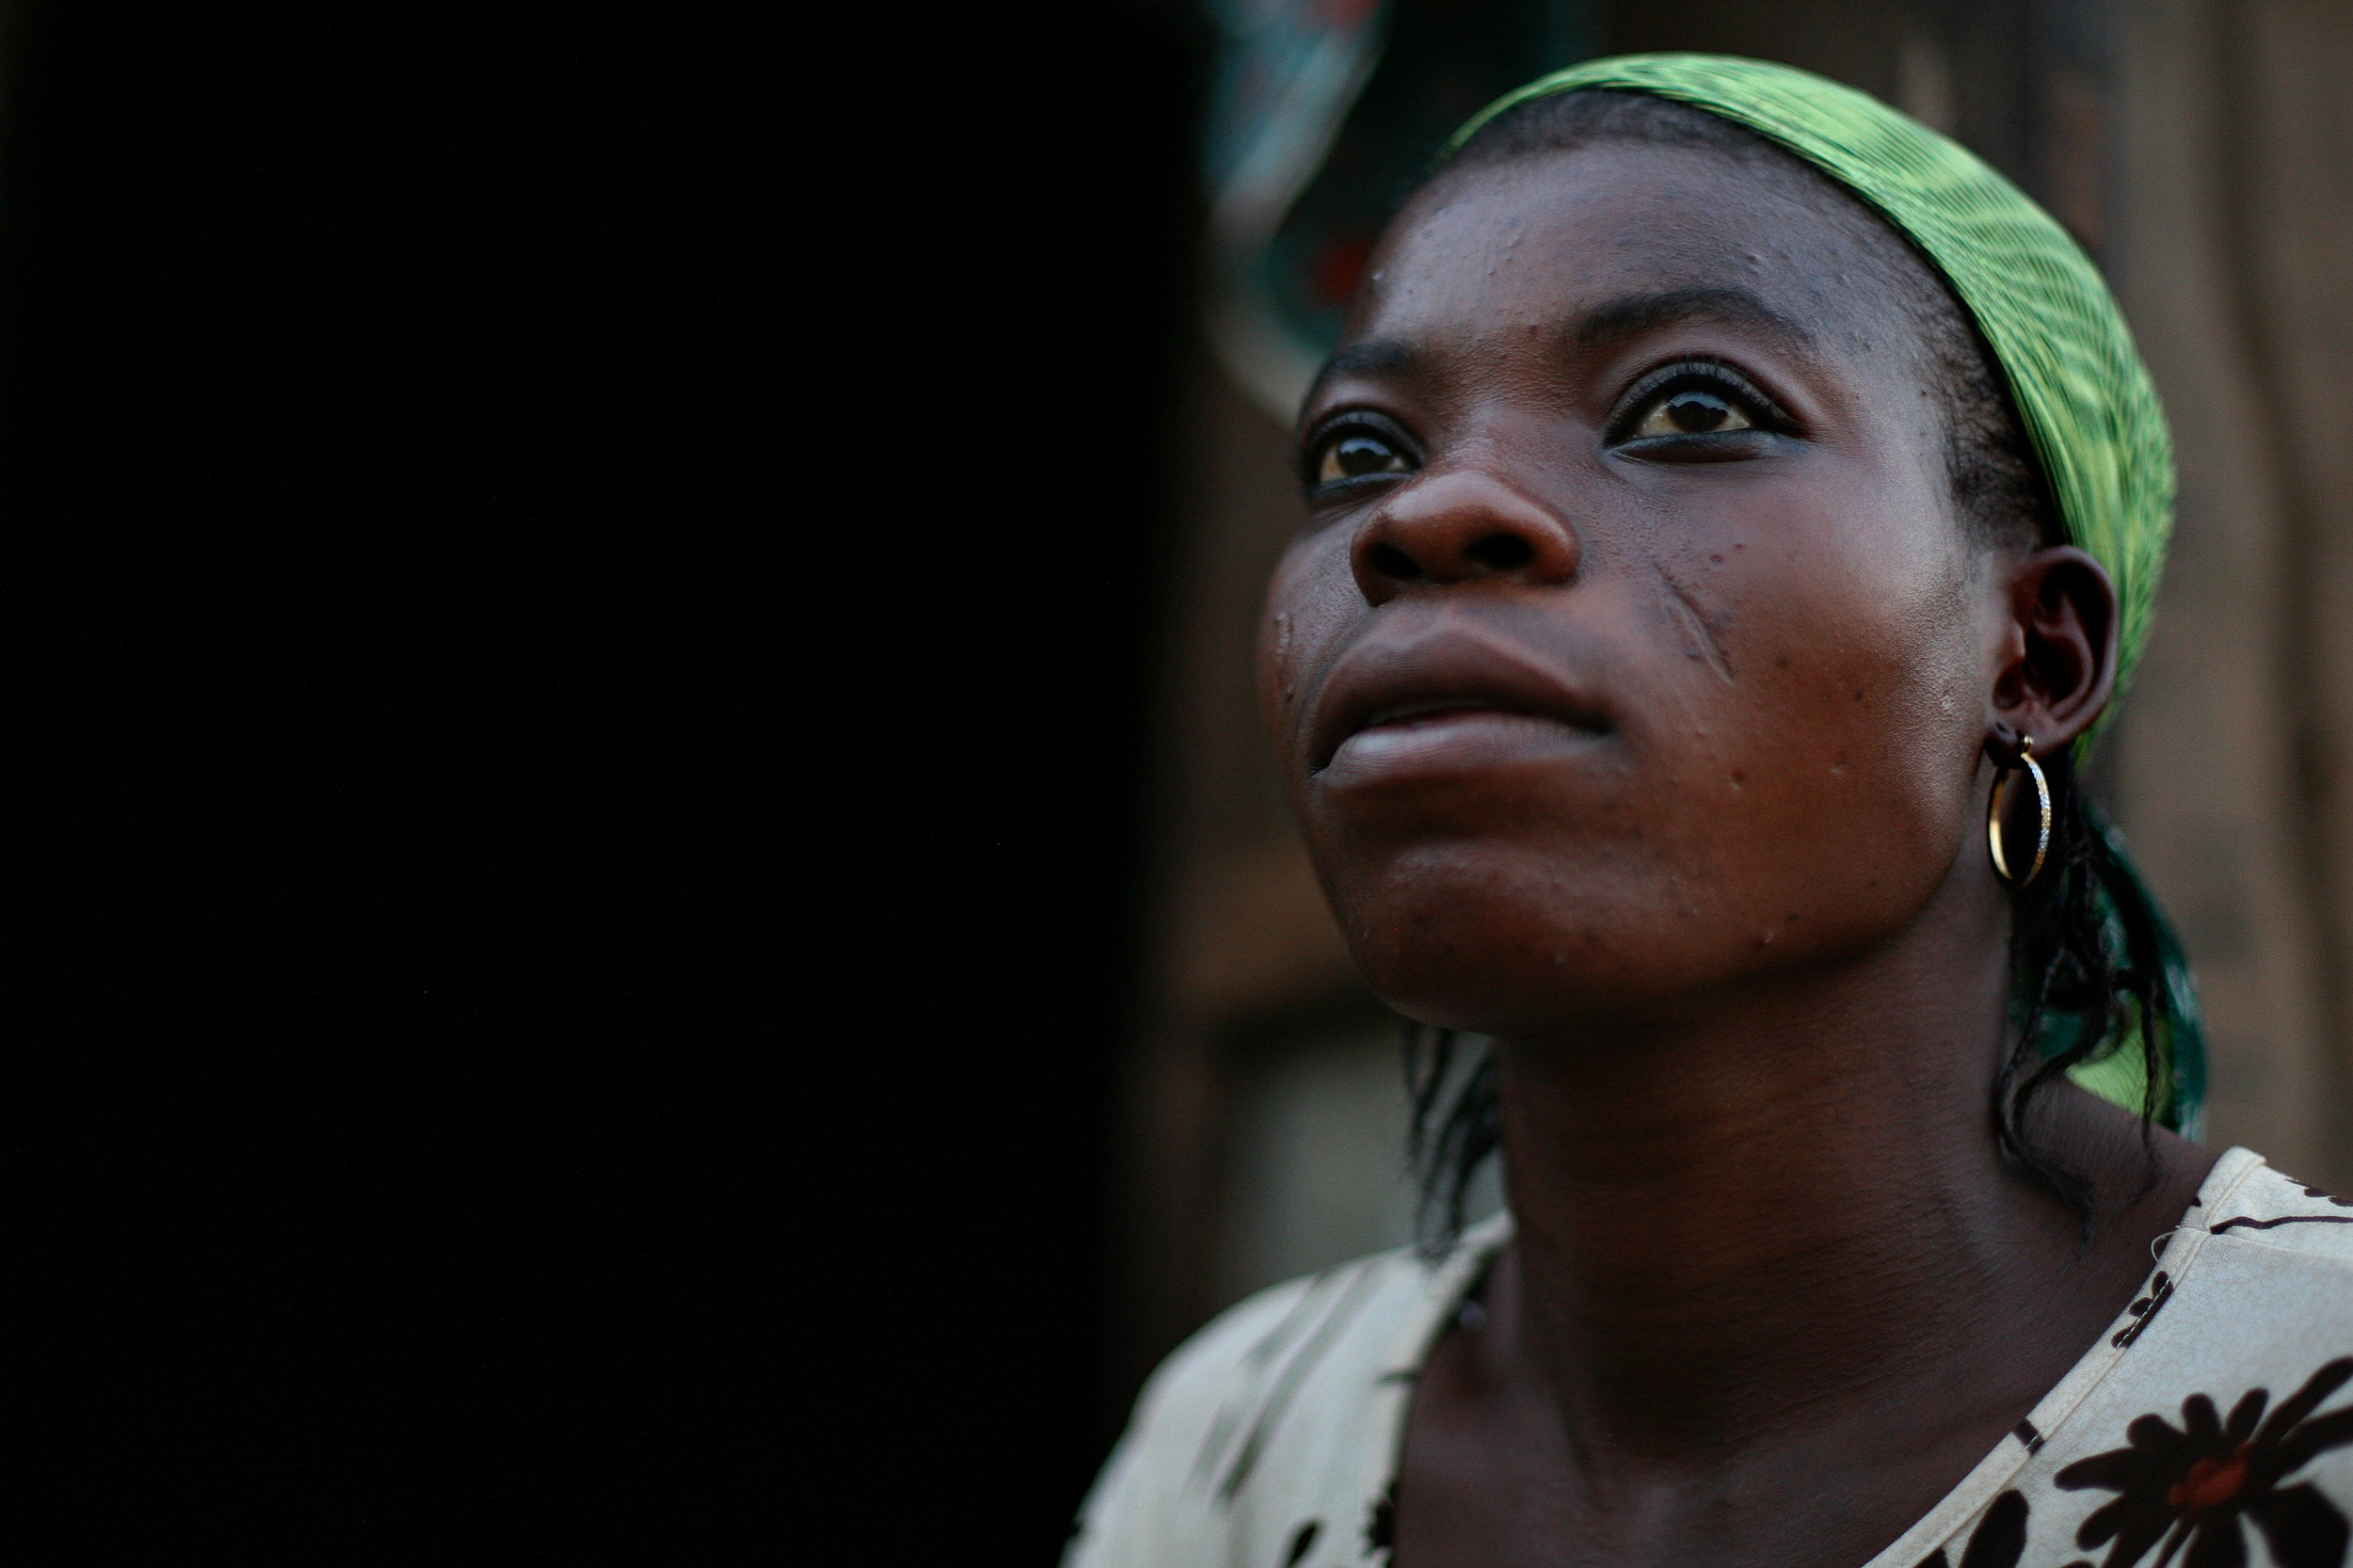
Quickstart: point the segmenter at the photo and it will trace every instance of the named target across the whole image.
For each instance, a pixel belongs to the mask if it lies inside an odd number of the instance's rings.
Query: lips
[[[1563,670],[1508,634],[1462,616],[1449,616],[1441,624],[1375,633],[1346,652],[1333,669],[1314,705],[1308,737],[1309,767],[1321,773],[1351,738],[1370,729],[1432,725],[1481,714],[1513,715],[1554,722],[1590,736],[1606,736],[1617,728],[1601,698]]]

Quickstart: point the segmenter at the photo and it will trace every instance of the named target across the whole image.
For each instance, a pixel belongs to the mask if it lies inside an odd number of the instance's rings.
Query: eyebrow
[[[1411,370],[1418,359],[1409,345],[1396,339],[1372,339],[1343,346],[1331,356],[1313,379],[1302,403],[1311,402],[1324,383],[1336,377],[1355,375],[1395,376]]]
[[[1771,309],[1758,296],[1739,288],[1696,287],[1677,290],[1626,294],[1604,301],[1580,315],[1570,339],[1581,352],[1609,345],[1670,325],[1699,319],[1764,332],[1796,349],[1810,350],[1816,342],[1812,334],[1792,319]],[[1355,375],[1396,376],[1413,371],[1420,358],[1404,341],[1385,338],[1367,340],[1340,347],[1320,369],[1302,401],[1311,403],[1325,383],[1337,377]]]
[[[1772,310],[1757,296],[1738,288],[1699,287],[1656,293],[1629,294],[1604,301],[1583,314],[1571,337],[1580,351],[1609,345],[1663,327],[1687,321],[1705,320],[1762,331],[1796,348],[1810,349],[1815,337],[1793,320]]]

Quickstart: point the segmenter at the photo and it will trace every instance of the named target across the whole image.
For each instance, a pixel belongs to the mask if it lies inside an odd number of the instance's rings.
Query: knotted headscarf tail
[[[1494,117],[1530,99],[1595,88],[1679,101],[1743,126],[1822,170],[1881,214],[1937,266],[1991,345],[2044,472],[2068,539],[2100,561],[2113,579],[2120,601],[2119,696],[2141,656],[2173,521],[2175,477],[2170,439],[2154,388],[2105,280],[2065,230],[2007,179],[1961,146],[1858,90],[1786,66],[1732,56],[1645,54],[1593,60],[1545,76],[1497,100],[1458,130],[1446,150],[1450,156]],[[2158,1056],[2169,1064],[2164,1122],[2195,1135],[2203,1090],[2203,1047],[2194,993],[2178,941],[2112,830],[2102,826],[2101,888],[2119,960],[2143,973],[2161,972]],[[2086,1087],[2138,1110],[2143,1090],[2138,1051],[2117,1048],[2073,1072]]]

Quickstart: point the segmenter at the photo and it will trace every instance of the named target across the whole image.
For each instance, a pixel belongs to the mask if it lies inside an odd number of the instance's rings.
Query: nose
[[[1488,578],[1537,584],[1561,584],[1574,579],[1581,557],[1580,540],[1563,517],[1494,475],[1471,469],[1429,474],[1396,490],[1366,519],[1352,545],[1353,575],[1369,603],[1379,606],[1411,586],[1456,584]]]

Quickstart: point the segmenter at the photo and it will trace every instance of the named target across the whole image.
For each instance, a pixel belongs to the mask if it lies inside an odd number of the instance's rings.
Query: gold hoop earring
[[[2022,888],[2031,883],[2043,866],[2050,842],[2053,818],[2051,796],[2044,773],[2032,758],[2033,737],[2022,735],[2017,760],[2032,777],[2040,806],[2040,824],[2034,859],[2023,878],[2011,874],[2004,849],[2001,817],[2004,770],[1998,771],[1989,801],[1988,832],[1992,861],[2000,878]]]

